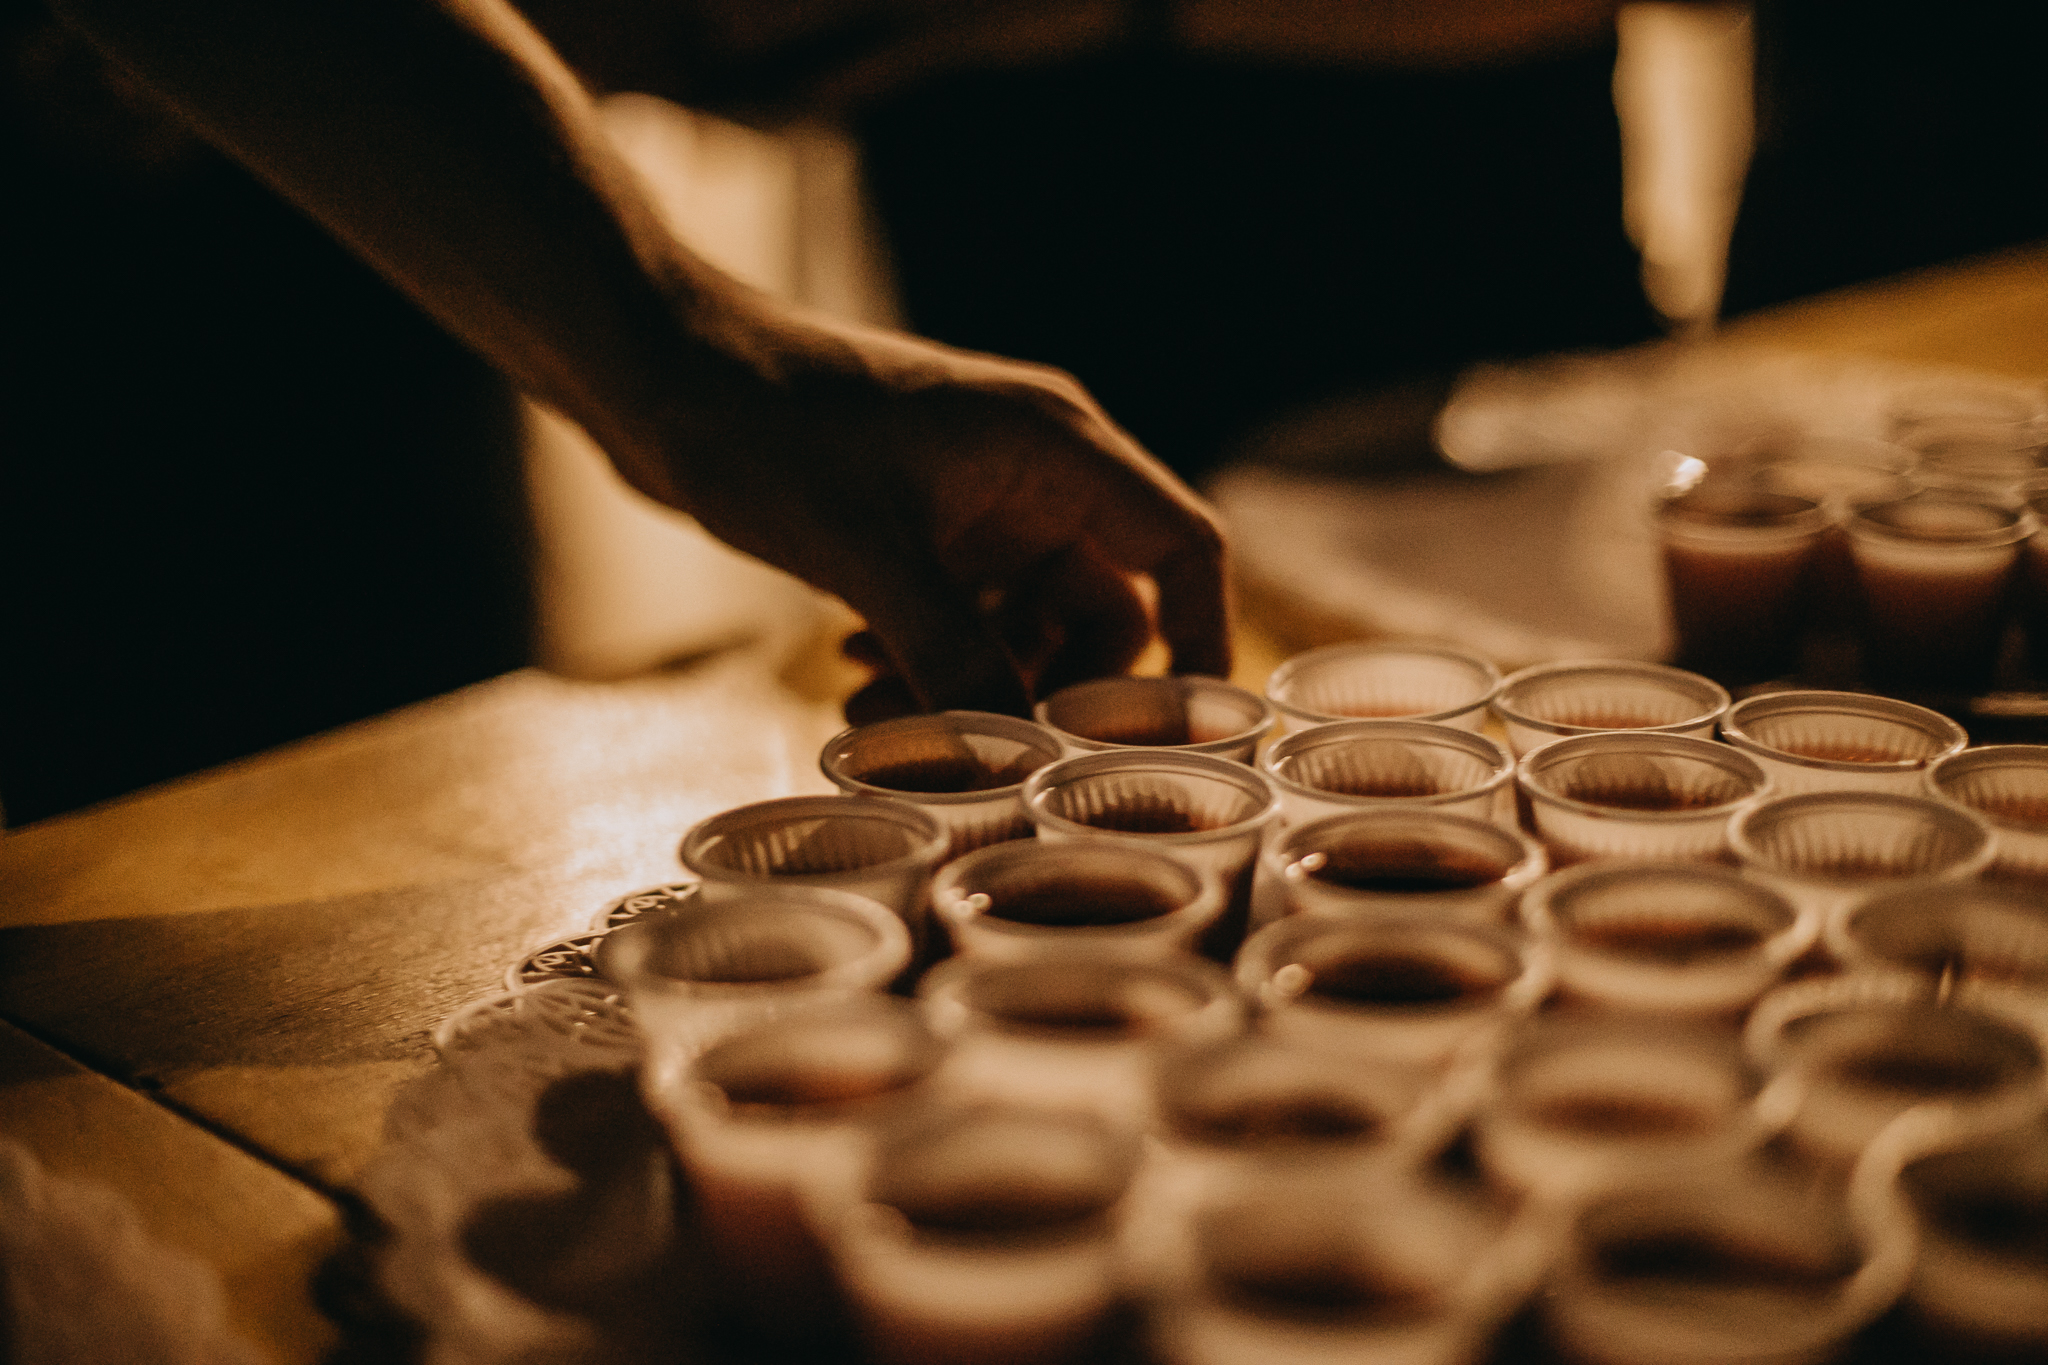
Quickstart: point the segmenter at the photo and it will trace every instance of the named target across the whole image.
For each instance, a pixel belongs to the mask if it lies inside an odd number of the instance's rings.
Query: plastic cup
[[[1326,817],[1290,828],[1268,845],[1263,857],[1275,882],[1282,886],[1291,912],[1343,918],[1394,916],[1506,922],[1520,893],[1548,870],[1543,849],[1523,834],[1487,820],[1430,809],[1377,808]]]
[[[1765,1136],[1753,1109],[1764,1078],[1745,1058],[1733,1031],[1721,1028],[1610,1016],[1537,1022],[1519,1030],[1495,1065],[1491,1094],[1474,1119],[1474,1149],[1482,1169],[1497,1183],[1553,1201],[1574,1201],[1616,1184],[1741,1156]]]
[[[1745,1047],[1759,1064],[1795,1080],[1799,1102],[1786,1127],[1787,1136],[1808,1154],[1844,1167],[1853,1164],[1886,1127],[1910,1109],[1923,1105],[1942,1105],[1961,1133],[1989,1132],[2036,1116],[2048,1101],[2038,1019],[1991,994],[1966,988],[1945,993],[1922,981],[1896,977],[1851,977],[1794,982],[1771,993],[1754,1008],[1745,1028]]]
[[[1290,824],[1369,808],[1428,809],[1488,819],[1504,817],[1514,764],[1498,744],[1484,735],[1428,722],[1357,720],[1331,723],[1294,731],[1271,744],[1258,764],[1279,792],[1283,820]]]
[[[1422,720],[1475,731],[1483,726],[1487,706],[1500,682],[1500,673],[1490,662],[1456,649],[1423,642],[1390,641],[1335,644],[1290,657],[1271,673],[1266,690],[1287,732],[1336,720],[1371,718]]]
[[[947,833],[949,858],[998,841],[1030,837],[1030,826],[1021,806],[1022,783],[1031,773],[1061,756],[1060,742],[1042,727],[1012,717],[974,711],[950,711],[873,723],[844,731],[824,745],[819,763],[824,775],[848,795],[888,798],[915,805],[934,818]]]
[[[2048,418],[2048,396],[2037,386],[1995,385],[1958,379],[1945,379],[1915,384],[1895,396],[1890,405],[1890,432],[1892,441],[1917,451],[1924,442],[1943,438],[1958,431],[2038,429]]]
[[[1783,675],[1796,670],[1802,633],[1815,590],[1821,547],[1830,518],[1820,501],[1751,484],[1719,480],[1662,502],[1656,510],[1678,665],[1715,676],[1747,681]]]
[[[1709,739],[1729,703],[1729,694],[1719,684],[1686,670],[1632,661],[1572,661],[1532,666],[1504,679],[1492,705],[1506,731],[1510,752],[1519,758],[1539,746],[1563,738],[1621,729]]]
[[[1578,1211],[1540,1303],[1548,1333],[1571,1360],[1613,1365],[1807,1365],[1838,1355],[1854,1334],[1891,1305],[1905,1286],[1912,1262],[1911,1228],[1903,1219],[1870,1212],[1872,1201],[1849,1202],[1836,1187],[1746,1163],[1601,1196]]]
[[[1158,1078],[1160,1141],[1169,1151],[1239,1157],[1261,1164],[1314,1160],[1341,1161],[1397,1143],[1423,1096],[1421,1085],[1408,1072],[1365,1064],[1352,1054],[1250,1035],[1163,1061]]]
[[[1899,501],[1859,508],[1848,525],[1863,614],[1861,629],[1864,671],[1871,677],[1921,687],[1966,688],[1983,685],[1991,675],[2001,643],[2019,548],[2038,528],[2033,512],[2025,508],[1949,493],[1929,492]]]
[[[1161,1054],[1209,1045],[1242,1031],[1245,1005],[1222,969],[1199,958],[1117,959],[1076,953],[1046,954],[1017,962],[957,957],[928,971],[917,992],[935,1031],[954,1045],[939,1081],[949,1092],[971,1101],[1090,1111],[1122,1127],[1143,1128],[1152,1120],[1151,1074]]]
[[[1735,703],[1721,723],[1722,739],[1755,760],[1771,781],[1774,796],[1830,790],[1886,791],[1906,795],[1922,795],[1929,767],[1966,747],[1969,736],[1959,724],[1937,712],[1899,700],[1856,693],[1802,690],[1761,694]]]
[[[925,1365],[941,1361],[975,1365],[1057,1365],[1086,1359],[1099,1350],[1121,1297],[1113,1222],[1138,1158],[1133,1142],[1085,1116],[1002,1110],[971,1110],[920,1115],[879,1138],[858,1202],[834,1220],[829,1243],[870,1358],[888,1365]]]
[[[1198,947],[1206,954],[1227,962],[1248,930],[1255,861],[1265,832],[1279,818],[1279,799],[1264,775],[1242,764],[1208,755],[1144,749],[1130,749],[1075,756],[1043,769],[1027,783],[1023,801],[1041,842],[1114,841],[1168,854],[1215,877],[1224,890],[1225,907]]]
[[[1820,792],[1769,800],[1742,810],[1730,825],[1729,842],[1744,867],[1820,915],[1824,929],[1852,904],[1869,896],[1931,883],[1974,879],[1990,863],[1995,847],[1989,826],[1971,810],[1933,799],[1876,792]]]
[[[1474,1359],[1507,1307],[1519,1279],[1504,1263],[1516,1250],[1500,1207],[1404,1172],[1369,1186],[1313,1176],[1251,1178],[1213,1196],[1188,1219],[1176,1253],[1163,1259],[1149,1298],[1150,1356],[1166,1365],[1332,1365],[1342,1361],[1402,1362],[1406,1365],[1454,1365]]]
[[[2017,447],[1993,433],[1960,433],[1926,444],[1916,478],[1923,489],[1991,499],[2007,503],[2023,498],[2030,483],[2043,472],[2037,448]]]
[[[1166,748],[1250,763],[1257,745],[1274,725],[1274,709],[1264,698],[1220,679],[1200,676],[1106,678],[1072,685],[1036,704],[1036,720],[1056,734],[1069,754],[1131,747]]]
[[[915,944],[923,943],[925,898],[933,869],[945,858],[950,840],[936,818],[913,804],[879,797],[785,797],[741,806],[710,817],[688,831],[679,850],[683,864],[702,879],[701,898],[708,901],[749,894],[771,884],[846,891],[866,897],[895,911],[910,929]]]
[[[1988,883],[1942,883],[1877,896],[1852,905],[1830,926],[1829,947],[1849,969],[1906,972],[1932,983],[1969,984],[2037,994],[2048,1001],[2048,897],[2031,889]]]
[[[934,914],[962,955],[1016,960],[1047,951],[1072,951],[1141,956],[1163,956],[1192,949],[1225,908],[1223,886],[1213,875],[1159,851],[1110,841],[1085,840],[1056,844],[1032,840],[988,847],[949,862],[935,877],[932,894]]]
[[[1799,910],[1785,896],[1730,869],[1701,864],[1672,865],[1591,863],[1553,874],[1534,885],[1522,900],[1522,916],[1532,936],[1551,945],[1560,993],[1605,1008],[1653,1014],[1728,1015],[1744,1011],[1779,980],[1788,966],[1811,946],[1820,928],[1817,912]]]
[[[708,1267],[720,1278],[719,1299],[755,1331],[777,1339],[811,1339],[834,1327],[836,1305],[823,1246],[807,1220],[805,1179],[820,1164],[854,1160],[867,1129],[909,1099],[937,1065],[943,1049],[910,1002],[881,995],[797,1011],[731,1037],[687,1063],[650,1067],[642,1083],[652,1108],[665,1126],[691,1184]]]
[[[1726,858],[1730,820],[1762,798],[1769,784],[1757,762],[1734,749],[1708,740],[1658,732],[1622,731],[1564,738],[1526,753],[1517,766],[1517,786],[1528,805],[1536,834],[1558,867],[1603,857],[1637,861],[1718,861]]]
[[[1984,819],[1995,832],[1996,851],[1986,876],[2029,882],[2048,882],[2048,745],[1996,745],[1969,749],[1940,759],[1929,767],[1926,780],[1933,796],[1969,808]]]
[[[616,945],[605,961],[606,972],[623,985],[654,1060],[690,1057],[735,1031],[805,1005],[885,987],[908,963],[909,937],[900,918],[866,897],[827,888],[768,886],[737,890],[729,900],[701,901],[680,911],[619,931]]]
[[[1246,943],[1235,966],[1239,985],[1260,1009],[1262,1029],[1278,1038],[1370,1056],[1387,1063],[1417,1070],[1439,1069],[1464,1047],[1535,1007],[1551,986],[1548,953],[1505,927],[1398,918],[1344,920],[1291,915],[1255,933]]]
[[[1901,1172],[1900,1187],[1917,1218],[1920,1245],[1909,1298],[1918,1318],[1932,1326],[1941,1341],[1961,1346],[1969,1355],[2008,1360],[2037,1359],[2048,1353],[2048,1124],[2036,1121],[1909,1162]]]

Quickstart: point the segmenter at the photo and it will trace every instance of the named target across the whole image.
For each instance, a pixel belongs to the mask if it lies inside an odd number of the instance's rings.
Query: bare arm
[[[181,108],[209,136],[328,227],[520,385],[584,425],[636,488],[696,516],[715,534],[844,598],[867,618],[918,703],[1021,709],[1035,681],[1123,668],[1145,637],[1128,573],[1151,574],[1161,585],[1160,627],[1185,671],[1228,669],[1221,536],[1204,506],[1109,421],[1073,381],[1053,372],[799,315],[727,279],[674,242],[598,132],[584,91],[543,40],[498,0],[62,0],[59,12]]]

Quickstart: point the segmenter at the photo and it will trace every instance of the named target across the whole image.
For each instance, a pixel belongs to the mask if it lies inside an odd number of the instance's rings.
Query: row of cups
[[[1431,645],[1318,650],[1277,673],[1269,700],[1206,679],[1112,680],[1048,700],[1042,725],[960,712],[846,731],[821,759],[843,796],[765,802],[712,816],[685,836],[682,859],[703,881],[593,944],[594,969],[625,987],[648,1050],[642,1086],[690,1171],[717,1258],[770,1329],[843,1291],[879,1359],[978,1362],[1074,1358],[1141,1284],[1157,1355],[1203,1365],[1392,1351],[1414,1360],[1464,1360],[1540,1279],[1567,1354],[1591,1360],[1752,1359],[1760,1333],[1728,1317],[1739,1300],[1780,1315],[1760,1335],[1830,1345],[1898,1296],[1916,1264],[1901,1170],[2012,1125],[2038,1124],[2048,913],[2024,893],[1973,880],[1994,847],[1984,820],[1959,807],[1893,791],[1816,792],[1764,803],[1761,759],[1702,737],[1727,721],[1725,692],[1701,717],[1642,708],[1712,683],[1645,664],[1559,665],[1510,677]],[[1669,768],[1701,750],[1757,773],[1735,844],[1762,851],[1756,868],[1609,860],[1658,850],[1575,844],[1545,809],[1631,832],[1695,812]],[[1818,757],[1787,747],[1799,768],[1923,782],[1934,756]],[[1218,1166],[1170,1136],[1201,1124],[1291,1139]],[[1591,1190],[1648,1151],[1664,1177],[1688,1153],[1718,1184]],[[1411,1136],[1303,1166],[1297,1138],[1317,1126]],[[1648,1243],[1752,1262],[1728,1275],[1627,1267]],[[1610,1028],[1536,1009],[1552,1000],[1662,1011],[1667,1024]],[[1821,1164],[1858,1172],[1812,1181],[1774,1166],[1760,1139],[1794,1131]],[[1948,1114],[1941,1141],[1883,1137],[1919,1100]],[[1823,934],[1847,976],[1778,984]],[[1438,719],[1328,719],[1362,692]],[[1483,1180],[1450,1178],[1452,1128],[1475,1135]],[[1593,860],[1549,874],[1546,850],[1516,828],[1509,780],[1560,861]],[[1455,708],[1413,703],[1462,671],[1483,685]],[[1259,868],[1290,912],[1258,928],[1250,901]],[[1506,726],[1515,762],[1476,729],[1490,704]],[[1554,1227],[1515,1214],[1529,1191],[1550,1195]],[[883,1025],[832,1013],[853,992]],[[1456,773],[1487,771],[1461,810]],[[1275,712],[1289,733],[1256,752]],[[1583,800],[1648,787],[1659,799]],[[2033,1152],[2040,1133],[1996,1139]]]
[[[2048,498],[2048,422],[2039,393],[2012,393],[1901,414],[1887,441],[1842,435],[1777,433],[1666,453],[1677,462],[1655,511],[1679,661],[1745,683],[1795,673],[1858,673],[1867,678],[1947,691],[1984,686],[1993,673],[2014,605],[2022,605],[2035,666],[2048,654],[2048,544],[2040,532]],[[1852,640],[1861,659],[1853,667],[1840,655]]]
[[[1529,961],[1509,989],[1488,988],[1477,960],[1458,1000],[1392,981],[1388,956],[1341,959],[1376,934],[1397,948],[1413,923],[1323,923],[1304,917],[1294,955],[1248,950],[1237,983],[1196,958],[1120,959],[1061,953],[1015,962],[967,958],[927,972],[915,1003],[792,982],[740,986],[785,999],[699,1050],[661,1048],[676,1001],[648,988],[631,961],[655,940],[628,937],[624,977],[653,1051],[642,1084],[691,1175],[727,1303],[770,1335],[831,1329],[830,1312],[849,1308],[874,1357],[890,1362],[1084,1360],[1121,1301],[1142,1301],[1156,1359],[1210,1365],[1279,1359],[1468,1360],[1540,1284],[1547,1331],[1570,1359],[1618,1362],[1819,1359],[1906,1292],[1941,1330],[2038,1349],[2048,1341],[2047,1266],[2007,1224],[2048,1212],[2047,1097],[2040,1012],[2000,989],[1863,973],[1794,982],[1765,995],[1737,1032],[1721,1021],[1532,1011],[1544,992]],[[1465,1043],[1434,1068],[1410,1067],[1368,1019],[1374,998],[1397,1029],[1445,1006],[1465,1017]],[[667,912],[678,925],[719,912],[680,904]],[[1293,991],[1289,972],[1338,987]],[[718,1012],[722,1002],[701,994],[685,1008]]]

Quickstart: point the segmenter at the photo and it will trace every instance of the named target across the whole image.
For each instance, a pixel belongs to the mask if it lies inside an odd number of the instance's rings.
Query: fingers
[[[1004,605],[1002,633],[1040,698],[1074,682],[1125,672],[1144,650],[1152,635],[1150,615],[1130,580],[1093,545],[1084,541],[1052,556],[1026,587],[1013,593]]]
[[[1030,714],[1026,681],[994,626],[982,613],[974,593],[946,572],[932,551],[907,532],[878,540],[879,552],[863,556],[853,579],[842,590],[842,597],[867,619],[871,633],[917,710],[974,709],[1023,716]],[[862,705],[895,705],[901,700],[899,692],[882,687]],[[873,646],[864,641],[859,648],[872,654]]]

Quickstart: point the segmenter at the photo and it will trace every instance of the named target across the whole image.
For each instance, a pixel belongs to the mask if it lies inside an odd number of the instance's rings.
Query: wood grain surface
[[[279,1171],[136,1093],[95,1074],[10,1026],[0,1024],[0,1133],[28,1147],[52,1175],[108,1186],[134,1206],[153,1239],[213,1266],[224,1284],[232,1329],[282,1363],[317,1360],[335,1341],[335,1329],[315,1306],[309,1285],[319,1264],[344,1241],[340,1216],[332,1203]]]
[[[839,723],[829,701],[788,685],[789,661],[739,649],[679,671],[617,684],[574,683],[527,671],[101,808],[29,827],[0,839],[0,1013],[109,1076],[172,1101],[319,1186],[342,1187],[376,1146],[383,1110],[396,1087],[431,1063],[430,1030],[461,1003],[496,989],[505,968],[532,945],[582,927],[607,899],[676,877],[682,831],[715,810],[791,792],[828,790],[814,756]]]

